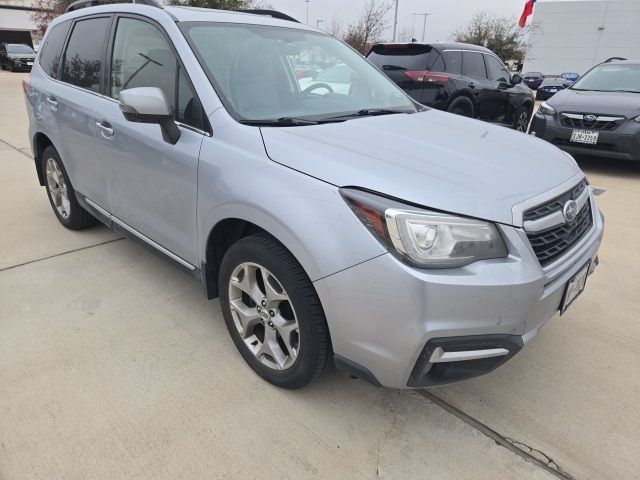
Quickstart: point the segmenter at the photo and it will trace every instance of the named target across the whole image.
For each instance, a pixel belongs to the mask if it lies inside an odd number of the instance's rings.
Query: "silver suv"
[[[517,353],[554,314],[564,311],[585,287],[586,278],[595,268],[604,225],[587,180],[571,157],[550,144],[525,134],[420,106],[356,52],[336,38],[275,12],[242,13],[144,4],[91,6],[84,0],[51,24],[30,76],[24,83],[35,166],[58,220],[69,229],[81,229],[100,222],[144,244],[202,280],[208,298],[218,298],[230,335],[243,358],[262,378],[281,387],[298,388],[320,375],[330,362],[377,385],[398,388],[424,387],[462,380],[491,371]]]

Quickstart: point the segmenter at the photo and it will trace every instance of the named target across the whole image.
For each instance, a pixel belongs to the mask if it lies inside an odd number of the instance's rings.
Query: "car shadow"
[[[640,178],[640,162],[627,161],[603,157],[584,157],[576,156],[575,160],[583,171],[588,174],[593,174],[604,175],[621,178]]]

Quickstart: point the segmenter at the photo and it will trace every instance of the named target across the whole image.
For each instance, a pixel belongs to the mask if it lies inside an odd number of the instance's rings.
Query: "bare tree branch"
[[[344,40],[350,45],[364,55],[370,49],[371,45],[379,41],[382,35],[388,26],[390,21],[385,15],[392,9],[394,3],[392,0],[368,0],[365,5],[363,12],[356,23],[349,25]]]

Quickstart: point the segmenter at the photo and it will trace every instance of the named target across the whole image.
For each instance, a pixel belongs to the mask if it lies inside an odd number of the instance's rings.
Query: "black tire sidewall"
[[[289,256],[289,262],[283,262],[279,255],[274,255],[272,250],[264,247],[265,236],[259,235],[241,239],[229,249],[223,259],[219,273],[219,298],[224,320],[234,343],[244,359],[259,376],[271,383],[284,388],[301,388],[314,378],[317,355],[328,355],[317,343],[321,335],[313,318],[322,313],[322,321],[325,321],[317,296],[309,303],[309,288],[314,288],[307,276],[308,284],[302,287],[298,285],[302,268],[287,250],[281,247]],[[261,363],[247,347],[236,328],[229,305],[229,281],[234,269],[239,265],[246,262],[257,263],[270,271],[278,280],[288,294],[296,315],[299,327],[300,342],[299,353],[293,366],[283,371],[273,369]],[[291,261],[295,262],[295,267],[291,269]],[[266,237],[272,242],[278,241]]]
[[[474,114],[475,110],[473,102],[465,97],[459,97],[452,101],[447,110],[450,114],[451,113],[470,118],[474,118]]]

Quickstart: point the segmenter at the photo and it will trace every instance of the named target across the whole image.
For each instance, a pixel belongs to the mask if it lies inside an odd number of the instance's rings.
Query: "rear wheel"
[[[459,97],[451,102],[447,110],[449,112],[455,114],[472,118],[474,118],[475,114],[475,109],[472,101],[465,97]]]
[[[310,280],[298,262],[279,242],[264,233],[242,239],[230,247],[223,259],[219,272],[220,303],[227,328],[236,346],[244,359],[258,375],[276,386],[292,389],[300,388],[319,376],[326,368],[330,358],[330,344],[327,323],[318,297]]]
[[[42,155],[42,170],[44,173],[47,192],[48,197],[54,212],[60,222],[67,228],[74,230],[80,230],[94,225],[99,221],[79,205],[76,198],[75,193],[60,157],[56,149],[52,146],[48,146],[44,151]]]

